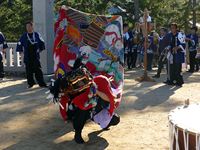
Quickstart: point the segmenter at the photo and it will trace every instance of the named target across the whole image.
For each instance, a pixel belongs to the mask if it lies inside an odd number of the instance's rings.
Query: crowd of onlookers
[[[167,80],[165,83],[171,85],[175,84],[181,87],[184,82],[181,74],[182,70],[182,64],[189,62],[190,66],[188,72],[192,73],[199,70],[200,60],[200,55],[199,38],[197,33],[198,29],[196,26],[191,27],[190,32],[186,34],[177,27],[179,26],[175,23],[171,23],[169,27],[158,27],[159,34],[155,29],[153,24],[147,25],[150,29],[146,38],[146,43],[145,45],[145,34],[144,27],[140,22],[136,22],[133,28],[129,28],[129,25],[125,23],[123,26],[124,35],[123,33],[124,47],[124,66],[129,69],[138,68],[144,68],[144,54],[145,50],[147,54],[147,71],[151,71],[153,67],[158,67],[157,73],[153,78],[159,78],[162,69],[166,64],[167,74]],[[17,51],[24,54],[24,62],[26,67],[26,71],[28,86],[30,89],[35,83],[33,76],[34,74],[37,81],[41,87],[47,87],[43,79],[43,76],[39,59],[39,52],[45,49],[44,42],[39,33],[35,32],[34,31],[32,22],[27,22],[26,25],[27,32],[22,35],[17,45]],[[4,78],[3,61],[3,55],[8,47],[4,36],[0,31],[0,79]],[[143,46],[146,45],[146,50]]]
[[[176,85],[181,86],[184,82],[181,74],[182,70],[182,63],[189,63],[190,65],[188,72],[192,73],[199,70],[200,61],[200,51],[198,46],[199,42],[199,38],[197,33],[198,29],[196,26],[191,27],[189,33],[187,34],[180,30],[176,23],[172,23],[167,27],[158,27],[159,33],[157,33],[155,29],[153,24],[150,24],[151,28],[146,38],[146,42],[147,64],[147,71],[152,71],[152,67],[158,67],[157,74],[153,78],[159,78],[161,71],[166,63],[167,73],[167,79],[166,83],[170,85]],[[129,25],[125,23],[124,26],[124,36],[123,34],[124,42],[124,66],[128,68],[129,70],[135,68],[139,68],[144,67],[144,50],[145,52],[144,44],[145,46],[144,28],[141,23],[137,22],[134,26],[134,28],[129,28]],[[186,58],[189,54],[189,59]]]

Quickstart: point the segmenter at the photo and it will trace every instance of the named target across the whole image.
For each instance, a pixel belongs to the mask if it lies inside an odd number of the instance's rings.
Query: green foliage
[[[66,0],[68,1],[64,0],[55,0],[56,7],[58,7],[62,5],[64,5],[72,7],[81,11],[88,12],[88,13],[101,14],[105,14],[106,11],[108,6],[109,6],[109,0]]]
[[[197,22],[200,22],[200,3],[198,2],[194,9],[190,3],[188,2],[193,0],[138,0],[139,4],[139,11],[141,16],[144,8],[148,8],[151,12],[150,14],[153,18],[157,25],[163,26],[167,26],[171,22],[173,21],[178,23],[182,29],[187,30],[189,26],[188,22],[192,20],[192,13],[195,9],[197,16]],[[5,35],[9,41],[16,41],[19,37],[25,30],[25,22],[32,19],[32,0],[11,0],[12,2],[10,6],[7,0],[3,0],[5,1],[0,1],[0,29]],[[104,14],[102,15],[108,14],[108,8],[115,6],[119,6],[127,11],[118,14],[123,16],[124,21],[128,22],[131,24],[133,24],[135,20],[131,19],[135,12],[134,8],[134,4],[135,0],[55,0],[55,11],[59,9],[59,6],[66,5],[85,12],[97,14]]]
[[[9,41],[16,41],[19,37],[25,30],[25,26],[24,23],[29,20],[32,20],[32,10],[31,6],[32,0],[13,0],[13,2],[11,6],[8,4],[8,1],[4,0],[5,1],[0,4],[0,31],[3,32],[8,40]]]
[[[171,22],[175,22],[179,24],[180,28],[184,30],[188,29],[189,23],[192,17],[192,10],[194,10],[189,2],[189,0],[162,0],[164,1],[156,0],[146,0],[145,2],[141,2],[144,4],[141,4],[141,8],[147,7],[151,12],[151,16],[155,19],[157,24],[164,26],[166,26]],[[200,12],[198,8],[200,8],[199,2],[197,6],[196,4],[195,10],[198,12]]]

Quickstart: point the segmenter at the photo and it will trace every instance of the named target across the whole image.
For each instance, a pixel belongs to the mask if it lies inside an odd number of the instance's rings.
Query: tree
[[[7,2],[9,1],[5,1],[1,3],[0,8],[0,22],[1,20],[0,27],[0,31],[4,33],[6,37],[9,41],[15,41],[20,38],[19,37],[25,30],[25,22],[29,20],[32,20],[32,4],[31,6],[32,0],[14,0],[9,2],[12,2],[10,3]]]

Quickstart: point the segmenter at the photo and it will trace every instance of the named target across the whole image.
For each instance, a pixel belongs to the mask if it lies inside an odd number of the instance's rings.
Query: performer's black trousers
[[[4,68],[3,63],[3,58],[1,54],[0,55],[0,78],[3,78],[4,76],[4,69],[3,66]]]
[[[197,51],[190,51],[189,57],[190,59],[190,71],[193,72],[196,70],[196,71],[199,70],[199,65],[195,57],[196,57]]]
[[[39,85],[42,86],[46,85],[43,78],[43,74],[41,68],[40,62],[36,62],[38,63],[27,63],[25,64],[26,68],[26,73],[28,86],[29,85],[31,86],[35,84],[34,78],[33,76],[35,72],[35,77]]]
[[[72,120],[73,122],[73,126],[76,132],[82,133],[81,132],[86,122],[90,117],[90,110],[82,110],[77,108],[74,112]]]

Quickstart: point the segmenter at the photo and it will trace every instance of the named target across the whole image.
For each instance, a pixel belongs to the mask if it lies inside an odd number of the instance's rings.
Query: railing
[[[16,52],[16,49],[17,43],[8,43],[8,47],[10,47],[6,50],[6,54],[3,56],[4,68],[5,72],[21,72],[21,73],[25,72],[25,70],[23,62],[22,56],[20,56],[19,52]]]

